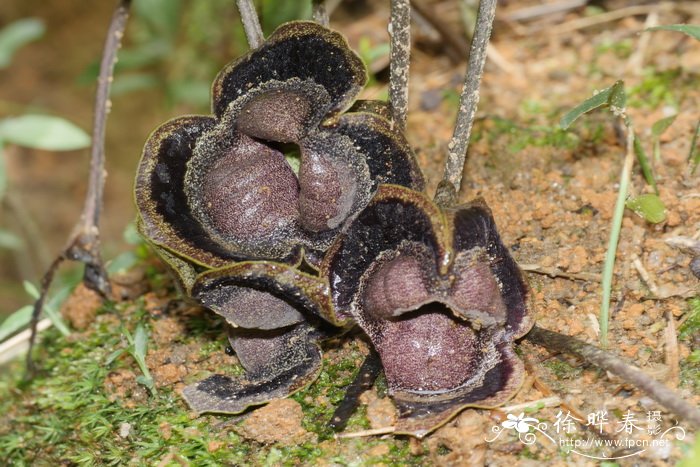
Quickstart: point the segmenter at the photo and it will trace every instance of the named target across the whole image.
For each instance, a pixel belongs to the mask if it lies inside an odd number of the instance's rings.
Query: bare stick
[[[411,38],[410,33],[410,21],[411,11],[410,0],[391,0],[391,17],[389,27],[389,33],[391,40],[390,67],[389,102],[392,112],[393,120],[401,131],[405,130],[407,116],[408,102],[408,86],[410,59]]]
[[[329,27],[329,13],[326,7],[326,0],[313,0],[312,10],[313,8],[312,16],[313,20],[318,23],[325,27]]]
[[[95,103],[90,168],[87,193],[81,217],[64,249],[53,261],[42,279],[40,294],[34,306],[31,323],[31,332],[27,357],[27,368],[28,376],[32,375],[34,371],[32,352],[36,338],[37,324],[48,292],[56,272],[63,261],[70,260],[81,262],[85,264],[84,282],[86,286],[99,292],[104,296],[110,295],[110,284],[100,255],[99,221],[102,204],[106,173],[104,168],[105,162],[104,142],[107,116],[109,112],[109,93],[113,77],[114,66],[127,22],[131,0],[121,0],[112,16],[104,46],[97,86]]]
[[[559,277],[576,280],[596,282],[600,282],[601,278],[600,274],[584,272],[578,273],[569,273],[553,267],[544,267],[537,264],[519,264],[520,269],[524,271],[546,275],[553,278],[555,277]]]
[[[355,438],[373,436],[389,434],[393,433],[395,431],[395,427],[391,426],[374,429],[362,430],[361,431],[345,433],[336,434],[335,437],[336,439],[351,438]]]
[[[444,47],[447,54],[453,62],[460,63],[467,58],[467,52],[469,45],[464,37],[452,30],[449,26],[445,24],[444,18],[440,18],[433,10],[433,6],[426,6],[422,0],[413,0],[412,5],[417,15],[426,20],[438,33],[443,41]]]
[[[237,5],[242,21],[249,46],[252,50],[256,48],[264,41],[264,36],[255,7],[252,0],[236,0]]]
[[[370,349],[370,352],[365,359],[353,382],[345,389],[345,394],[342,401],[336,408],[329,424],[334,431],[342,431],[345,427],[349,419],[358,406],[360,397],[363,392],[371,388],[382,369],[381,361],[378,354],[374,349]]]
[[[557,396],[548,397],[524,403],[507,406],[500,407],[495,410],[497,410],[504,413],[524,411],[526,409],[537,409],[547,407],[556,407],[562,404],[562,400]]]
[[[678,416],[687,420],[697,427],[700,427],[700,410],[683,400],[680,395],[652,378],[642,371],[630,365],[620,358],[606,351],[572,337],[535,326],[524,338],[551,351],[562,352],[575,355],[592,364],[604,370],[609,371],[647,394],[671,412]]]
[[[487,49],[494,19],[497,0],[481,0],[479,7],[475,32],[472,39],[467,71],[464,85],[460,99],[460,104],[453,136],[448,146],[448,153],[443,180],[451,183],[458,194],[460,190],[464,166],[472,127],[479,99],[479,88],[485,62]]]

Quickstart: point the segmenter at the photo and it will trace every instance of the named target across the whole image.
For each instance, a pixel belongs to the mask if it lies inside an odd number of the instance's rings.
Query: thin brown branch
[[[606,351],[572,337],[535,326],[524,338],[551,351],[573,354],[592,364],[617,376],[644,392],[674,414],[689,421],[696,427],[700,427],[700,410],[682,399],[679,394],[652,378],[642,371],[630,365],[620,358]]]
[[[600,282],[601,278],[600,274],[584,272],[578,273],[571,273],[563,271],[553,267],[544,267],[538,264],[519,264],[520,269],[524,271],[546,275],[553,278],[555,277],[559,277],[576,280],[595,282]]]
[[[334,431],[342,431],[345,427],[350,417],[359,405],[359,399],[363,392],[371,388],[382,369],[381,361],[378,354],[374,349],[370,349],[370,353],[366,357],[357,374],[354,380],[346,387],[343,399],[337,407],[332,416],[329,425]]]
[[[313,0],[312,11],[312,16],[313,20],[323,26],[328,27],[329,25],[329,13],[326,7],[326,0]]]
[[[467,58],[467,52],[469,45],[466,40],[462,35],[456,33],[445,23],[443,19],[436,15],[432,9],[424,4],[422,0],[413,0],[412,3],[415,13],[424,19],[435,29],[442,39],[444,44],[446,53],[454,63],[459,63],[463,61]]]
[[[126,28],[131,0],[121,0],[114,12],[111,19],[104,45],[97,86],[94,113],[92,142],[88,188],[81,217],[64,249],[53,261],[43,277],[41,283],[40,295],[34,306],[31,323],[31,333],[27,358],[27,370],[29,375],[33,374],[34,367],[32,357],[32,351],[36,339],[37,325],[48,292],[58,267],[67,259],[85,263],[84,283],[90,288],[106,296],[110,294],[109,281],[100,255],[99,221],[102,204],[106,173],[104,168],[105,162],[104,143],[107,117],[110,107],[109,96],[117,54]]]
[[[672,2],[663,2],[659,3],[655,2],[649,5],[635,5],[610,11],[596,15],[579,18],[548,28],[543,32],[540,27],[528,29],[530,33],[544,32],[550,35],[567,34],[582,29],[633,16],[642,15],[646,15],[654,11],[662,12],[671,10],[677,6]]]
[[[465,81],[460,100],[460,104],[453,136],[448,146],[448,153],[443,180],[450,182],[454,187],[457,194],[460,190],[463,172],[471,131],[479,100],[479,90],[495,13],[497,0],[481,0],[479,7],[475,32],[472,39],[468,67],[465,77]]]
[[[32,355],[32,351],[35,344],[38,330],[38,325],[40,316],[47,294],[56,272],[65,259],[65,252],[55,258],[44,275],[40,285],[40,294],[34,305],[30,325],[29,345],[26,357],[26,375],[29,380],[35,373],[35,367]]]
[[[569,11],[586,5],[589,0],[561,0],[561,1],[539,5],[528,6],[514,11],[507,15],[505,19],[512,21],[526,21],[536,19],[545,16],[568,12]]]
[[[264,36],[254,4],[252,0],[236,0],[237,5],[242,21],[249,46],[252,49],[259,47],[264,40]]]
[[[391,0],[391,17],[389,27],[389,32],[391,40],[389,96],[389,102],[392,112],[393,120],[400,130],[405,130],[408,106],[408,86],[411,42],[410,27],[411,8],[409,0]]]

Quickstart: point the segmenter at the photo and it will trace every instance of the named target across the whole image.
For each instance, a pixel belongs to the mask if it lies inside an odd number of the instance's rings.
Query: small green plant
[[[150,373],[145,359],[147,354],[148,340],[148,334],[143,324],[139,323],[133,335],[124,327],[121,334],[127,339],[128,346],[115,351],[107,357],[106,365],[109,365],[126,352],[133,357],[142,373],[142,375],[137,376],[136,381],[144,386],[150,391],[153,396],[157,394],[153,378]]]
[[[663,221],[665,217],[663,203],[658,196],[658,190],[650,164],[640,142],[635,133],[633,124],[626,110],[626,95],[623,82],[618,80],[615,84],[599,92],[577,106],[562,117],[560,124],[563,129],[568,129],[574,121],[584,114],[601,107],[608,108],[614,115],[622,120],[628,132],[627,145],[627,155],[624,163],[619,185],[619,189],[611,225],[611,231],[604,265],[602,279],[603,295],[600,312],[600,337],[602,346],[607,347],[610,300],[611,296],[613,272],[618,241],[621,229],[625,206],[629,206],[648,221],[653,223]],[[635,154],[640,165],[644,177],[655,193],[645,195],[627,200],[628,189]]]
[[[41,20],[34,18],[26,18],[14,22],[0,29],[0,70],[9,66],[16,51],[23,46],[31,42],[39,39],[44,35],[45,27]]]

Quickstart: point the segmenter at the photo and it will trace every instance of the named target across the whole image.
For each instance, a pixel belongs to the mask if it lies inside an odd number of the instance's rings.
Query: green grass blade
[[[682,24],[677,24],[673,25],[667,25],[659,26],[648,28],[644,31],[658,31],[660,30],[682,32],[692,37],[697,40],[700,40],[700,25]]]
[[[608,105],[610,97],[614,88],[622,81],[618,81],[613,85],[595,94],[565,114],[560,121],[560,127],[563,129],[568,129],[574,121],[584,114],[602,106]]]
[[[659,193],[651,165],[638,137],[637,138],[635,134],[634,143],[634,151],[638,161],[639,161],[642,173],[646,181],[653,189],[656,194]]]
[[[691,174],[694,174],[697,168],[700,163],[700,151],[698,148],[698,142],[700,134],[700,121],[698,121],[695,130],[693,137],[691,141],[691,145],[689,154],[688,159],[690,163],[691,167]]]
[[[4,341],[4,340],[29,324],[33,309],[32,305],[27,305],[14,312],[4,320],[0,326],[0,342]]]
[[[608,341],[609,315],[613,275],[616,256],[616,252],[623,220],[625,205],[634,159],[632,152],[628,148],[620,178],[620,182],[618,194],[614,209],[608,246],[606,253],[602,276],[602,300],[599,319],[600,323],[600,339],[602,347],[608,347]],[[633,145],[634,135],[630,134],[628,137],[628,145]]]

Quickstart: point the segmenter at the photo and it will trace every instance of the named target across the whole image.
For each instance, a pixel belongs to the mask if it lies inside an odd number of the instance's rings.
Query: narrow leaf
[[[124,353],[126,352],[126,348],[120,348],[122,349],[118,349],[110,354],[105,361],[105,365],[109,365],[112,363]]]
[[[33,307],[29,305],[27,305],[14,312],[4,320],[0,326],[0,342],[4,341],[7,338],[28,325],[31,319]]]
[[[154,383],[153,379],[151,377],[147,377],[143,375],[140,375],[135,378],[136,382],[144,386],[149,389],[149,391],[153,394],[155,394],[155,390]]]
[[[70,292],[72,286],[66,286],[50,299],[46,301],[42,310],[51,321],[54,326],[65,336],[69,335],[70,331],[62,319],[58,311],[58,306],[66,299]],[[38,300],[39,296],[39,291],[35,285],[28,281],[24,281],[23,284],[26,293],[35,300]]]
[[[23,245],[22,239],[13,233],[4,229],[0,229],[0,249],[17,250],[21,249]]]
[[[7,142],[30,148],[59,151],[80,149],[90,145],[90,137],[84,131],[72,123],[62,118],[44,115],[25,115],[20,117],[8,118],[0,121],[0,138]]]
[[[24,45],[43,36],[45,30],[45,26],[41,20],[34,18],[26,18],[14,22],[6,26],[0,30],[0,69],[5,68],[9,65],[16,51]]]
[[[647,183],[653,188],[654,192],[658,194],[658,190],[653,172],[651,165],[638,137],[635,134],[634,141],[634,151],[636,155],[641,167],[642,173]]]
[[[5,157],[3,149],[3,142],[0,137],[0,203],[2,200],[6,192],[7,188],[7,173],[5,161],[4,157]]]
[[[135,331],[134,338],[134,357],[144,362],[147,350],[147,339],[148,337],[145,329],[140,323]]]
[[[668,25],[652,27],[645,30],[646,31],[656,31],[661,30],[681,32],[686,34],[692,37],[697,40],[700,40],[700,25],[682,24],[677,24],[673,25]]]
[[[673,115],[668,117],[660,119],[653,124],[651,130],[653,136],[657,138],[666,131],[675,120],[678,115]]]
[[[565,114],[560,121],[560,125],[562,129],[568,129],[572,123],[582,115],[602,106],[608,105],[611,94],[614,88],[621,82],[619,80],[617,83],[595,94]]]
[[[642,194],[642,195],[626,200],[626,206],[648,222],[656,224],[664,221],[666,217],[665,214],[665,206],[657,194]]]
[[[698,121],[691,141],[690,150],[688,157],[690,163],[692,168],[690,173],[694,173],[698,165],[700,165],[700,151],[698,147],[699,146],[698,142],[700,141],[700,121]]]
[[[28,281],[24,280],[26,281],[23,281],[23,286],[25,291],[29,296],[35,300],[39,299],[39,291],[36,286],[32,283]]]
[[[70,335],[70,331],[67,326],[62,319],[60,315],[56,310],[51,307],[45,306],[44,311],[49,319],[51,320],[53,325],[57,328],[62,335],[66,336]]]
[[[626,95],[623,81],[617,81],[610,89],[610,94],[608,100],[608,104],[613,107],[622,111],[626,109]]]
[[[138,263],[139,259],[135,253],[131,251],[127,251],[122,253],[108,263],[106,267],[108,272],[111,274],[113,274],[129,270],[131,268]]]

